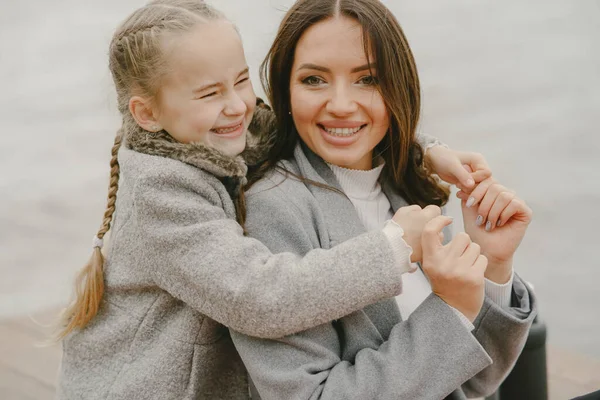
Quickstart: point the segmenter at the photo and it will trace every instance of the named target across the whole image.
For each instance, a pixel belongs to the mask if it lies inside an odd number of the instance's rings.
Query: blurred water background
[[[500,181],[517,190],[535,211],[535,218],[515,260],[519,273],[536,286],[542,318],[548,323],[550,344],[600,360],[600,252],[596,249],[600,228],[600,135],[598,124],[600,113],[600,2],[595,0],[561,1],[519,1],[433,0],[423,1],[389,0],[384,2],[396,13],[415,52],[423,88],[423,114],[421,130],[436,135],[454,148],[483,152]],[[0,0],[0,120],[3,124],[0,146],[0,319],[26,315],[59,307],[69,296],[73,274],[86,260],[105,205],[111,143],[120,122],[107,63],[107,47],[115,26],[144,0],[22,0],[16,1]],[[256,72],[290,0],[221,0],[212,2],[240,26],[257,92],[262,93]],[[450,207],[455,216],[460,214],[455,201]]]

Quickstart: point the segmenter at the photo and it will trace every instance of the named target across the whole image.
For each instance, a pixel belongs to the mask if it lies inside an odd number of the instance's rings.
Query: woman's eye
[[[360,77],[359,83],[363,85],[371,86],[378,85],[378,80],[376,77],[369,75],[361,78]]]
[[[324,80],[316,76],[311,76],[304,78],[301,82],[306,85],[313,86],[317,86],[325,82],[324,81]]]
[[[249,81],[249,77],[247,77],[240,79],[237,83],[236,81],[236,85]]]

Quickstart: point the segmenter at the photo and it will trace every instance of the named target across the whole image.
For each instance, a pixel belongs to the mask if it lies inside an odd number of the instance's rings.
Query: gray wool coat
[[[301,256],[296,252],[273,255],[259,240],[243,236],[230,195],[238,190],[247,168],[241,158],[227,157],[215,150],[198,144],[177,143],[165,131],[154,134],[138,130],[128,133],[118,155],[121,172],[116,207],[105,265],[105,294],[99,313],[86,328],[73,333],[64,340],[58,391],[59,399],[229,399],[249,398],[246,370],[235,349],[226,326],[252,336],[270,338],[283,336],[321,324],[400,293],[402,271],[396,263],[387,237],[381,232],[366,233],[331,250],[319,249]],[[269,220],[284,234],[297,231],[287,217],[294,207],[291,202],[270,210]],[[261,120],[260,110],[254,120]]]
[[[475,331],[469,332],[456,315],[440,298],[432,293],[406,321],[402,320],[396,301],[391,298],[311,329],[280,339],[263,339],[232,331],[232,338],[253,381],[253,400],[352,399],[356,400],[377,399],[383,400],[414,399],[462,399],[487,395],[494,392],[512,368],[522,350],[537,309],[535,298],[520,278],[515,276],[513,287],[513,305],[506,311],[486,297],[482,310],[474,323]],[[278,170],[253,186],[247,200],[248,212],[247,228],[250,235],[259,239],[275,253],[289,251],[302,255],[316,248],[330,249],[364,233],[364,228],[350,200],[342,194],[302,182]],[[328,166],[305,146],[297,145],[293,159],[282,162],[283,168],[305,178],[342,190]],[[407,204],[390,186],[383,182],[383,188],[394,210]],[[271,221],[270,209],[288,208],[287,222]]]

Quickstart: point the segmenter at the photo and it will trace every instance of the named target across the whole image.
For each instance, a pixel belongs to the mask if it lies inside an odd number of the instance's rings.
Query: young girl
[[[78,277],[76,301],[65,311],[64,350],[59,388],[59,398],[247,399],[247,375],[225,326],[258,337],[276,337],[300,331],[342,316],[401,291],[401,274],[409,269],[410,246],[418,253],[421,232],[425,223],[440,213],[438,208],[400,210],[394,217],[394,224],[356,238],[327,251],[318,249],[301,257],[290,253],[274,255],[258,241],[243,236],[232,197],[243,215],[243,196],[239,188],[245,182],[246,165],[239,155],[246,147],[246,133],[252,119],[256,101],[249,78],[240,38],[233,25],[218,12],[201,1],[155,1],[133,13],[115,33],[110,46],[110,66],[123,119],[112,153],[109,199],[102,227],[94,239],[92,259]],[[438,147],[437,162],[450,168],[439,171],[450,174],[465,161]],[[282,221],[295,206],[291,203],[271,211],[271,222]],[[297,226],[279,226],[274,235],[303,237]],[[260,130],[261,120],[269,131],[269,118],[259,106],[253,126]],[[102,255],[103,237],[113,227],[105,261]]]
[[[421,163],[421,147],[414,141],[420,106],[419,79],[409,45],[396,19],[379,0],[298,0],[285,16],[262,69],[266,87],[277,116],[278,130],[271,152],[260,171],[272,169],[251,188],[248,198],[247,232],[265,243],[273,252],[292,251],[302,256],[312,249],[328,249],[367,231],[380,229],[395,211],[408,204],[443,204],[448,196]],[[465,231],[443,246],[439,233],[450,221],[445,217],[436,217],[423,228],[423,269],[405,276],[402,294],[311,329],[281,339],[262,339],[231,331],[233,341],[255,385],[252,399],[443,399],[463,399],[492,394],[509,372],[521,351],[536,313],[535,300],[520,278],[513,274],[512,259],[531,219],[531,209],[513,193],[492,180],[484,180],[474,192],[481,196],[477,204],[462,192]],[[272,223],[269,210],[293,203],[285,220]]]

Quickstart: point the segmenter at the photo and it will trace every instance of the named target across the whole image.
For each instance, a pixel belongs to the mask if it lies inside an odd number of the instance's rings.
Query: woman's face
[[[362,29],[358,21],[345,17],[336,17],[318,23],[309,28],[301,37],[296,48],[290,83],[291,109],[294,122],[301,138],[311,150],[329,163],[347,168],[364,170],[372,168],[373,149],[385,136],[390,124],[390,119],[382,97],[377,88],[377,78],[371,74],[364,50]],[[369,55],[371,63],[377,62]],[[373,74],[375,69],[372,64]]]

